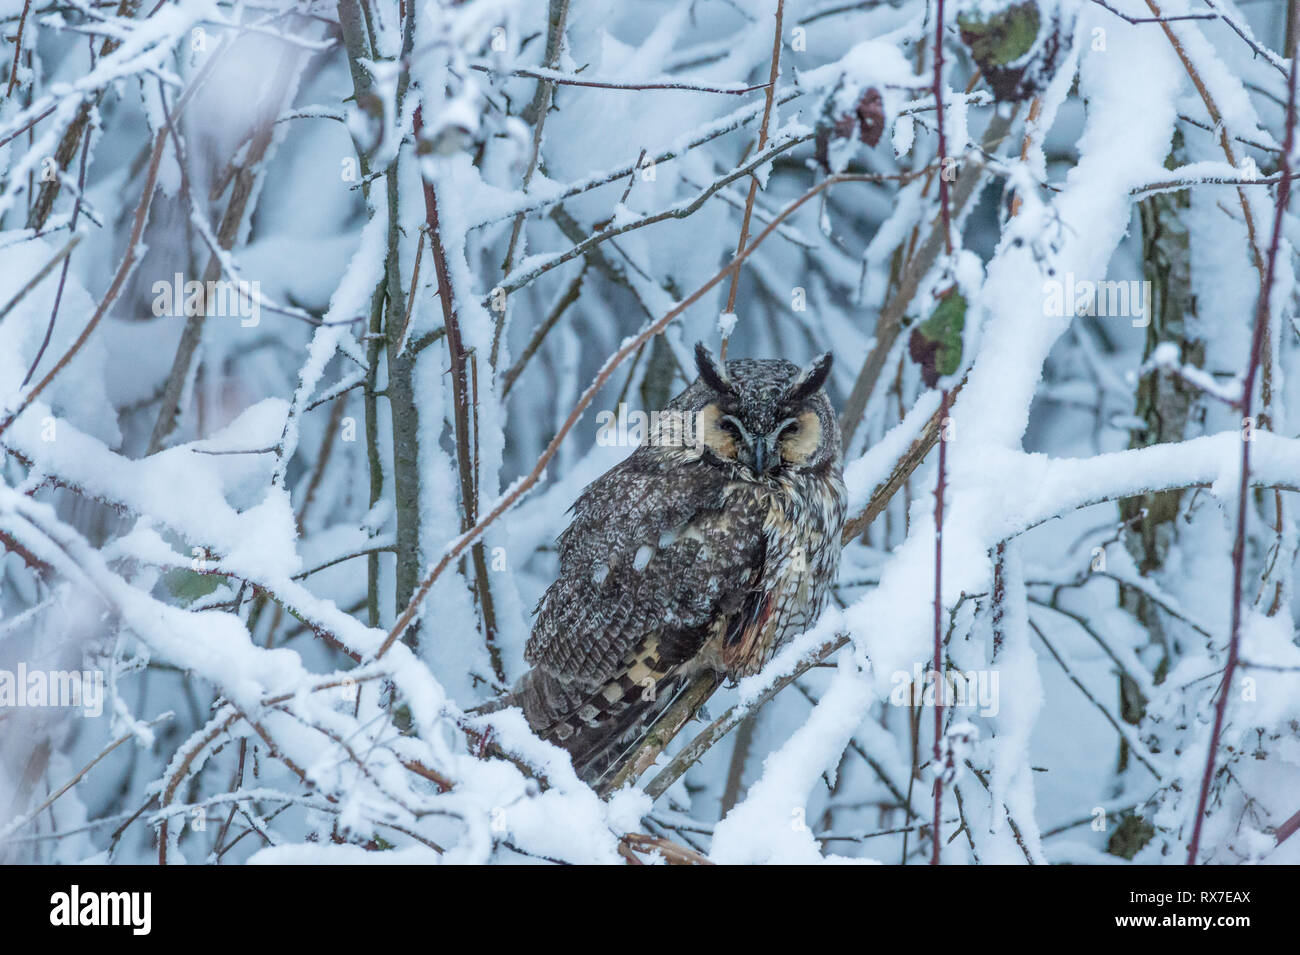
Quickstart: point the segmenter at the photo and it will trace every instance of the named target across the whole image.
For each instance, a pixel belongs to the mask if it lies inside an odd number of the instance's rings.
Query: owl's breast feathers
[[[560,573],[541,599],[525,655],[532,667],[513,692],[535,731],[569,749],[579,772],[589,777],[618,752],[620,743],[639,734],[695,670],[708,666],[736,679],[757,671],[786,637],[813,624],[837,568],[845,501],[839,473],[801,474],[760,486],[705,463],[649,453],[644,447],[589,486],[574,504],[574,520],[559,539]]]
[[[798,475],[780,480],[773,489],[750,484],[740,492],[754,494],[765,511],[763,526],[766,554],[758,579],[741,612],[731,619],[722,648],[723,669],[732,680],[757,673],[787,638],[811,627],[824,606],[828,589],[835,579],[840,553],[840,534],[845,517],[846,495],[838,474],[829,472],[825,475]]]

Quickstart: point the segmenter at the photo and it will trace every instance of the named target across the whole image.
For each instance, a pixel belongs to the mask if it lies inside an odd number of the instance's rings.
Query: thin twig
[[[903,320],[923,281],[946,244],[942,221],[934,221],[925,241],[908,260],[893,296],[881,311],[874,332],[875,342],[862,367],[841,412],[840,421],[844,447],[850,449],[856,431],[862,420],[869,402],[903,326]],[[949,202],[958,216],[973,194],[987,167],[982,161],[967,162],[959,174]],[[982,141],[983,151],[993,150],[1006,138],[1016,114],[1012,111],[995,113],[986,128]]]
[[[530,158],[522,179],[521,191],[526,192],[539,164],[544,126],[549,113],[555,85],[554,79],[538,75],[539,82],[532,101],[526,111],[526,116],[531,119],[533,126]],[[570,0],[549,0],[547,39],[544,66],[552,70],[560,60]],[[502,273],[508,276],[513,268],[516,249],[521,238],[527,212],[522,210],[515,215],[502,266]],[[489,359],[491,367],[495,369],[498,363],[500,343],[505,331],[507,312],[502,306],[495,316],[492,342]]]
[[[1250,487],[1250,451],[1253,434],[1242,435],[1235,536],[1232,554],[1233,574],[1231,620],[1227,659],[1218,693],[1205,767],[1201,780],[1192,834],[1188,847],[1187,865],[1196,864],[1204,820],[1229,696],[1239,657],[1242,616],[1242,596]],[[1291,155],[1295,140],[1297,62],[1293,55],[1290,69],[1284,143],[1280,158],[1281,181],[1279,186],[1266,268],[1258,297],[1248,365],[1242,388],[1242,410],[1244,422],[1251,423],[1255,384],[1260,365],[1266,331],[1271,319],[1271,296],[1274,285],[1283,223],[1291,193]]]
[[[675,81],[627,81],[611,79],[585,79],[577,75],[564,73],[558,70],[515,67],[504,72],[509,76],[537,79],[550,84],[624,91],[692,91],[728,95],[741,95],[767,88],[768,84],[745,86],[721,86]],[[472,69],[487,73],[502,73],[491,64],[471,64]]]
[[[65,260],[83,238],[83,234],[74,234],[64,246],[49,260],[40,269],[0,310],[0,321],[4,318],[22,299],[41,283],[46,276],[61,262]]]
[[[677,698],[655,722],[637,748],[613,767],[615,775],[599,789],[602,795],[616,791],[629,782],[633,782],[652,765],[680,731],[695,715],[721,683],[721,675],[711,669],[706,669],[695,675]]]
[[[1070,680],[1111,725],[1125,742],[1129,745],[1138,761],[1159,781],[1162,777],[1160,772],[1149,758],[1142,743],[1127,732],[1121,724],[1074,673],[1063,658],[1036,623],[1030,618],[1029,625]]]
[[[784,0],[778,0],[775,12],[775,23],[768,84],[767,83],[763,116],[759,126],[757,152],[762,153],[768,142],[770,121],[774,103],[776,83],[779,76],[782,33],[783,29]],[[745,248],[759,184],[758,176],[751,174],[737,245],[737,254]],[[740,275],[740,269],[732,273],[725,312],[730,315],[734,315]],[[719,352],[721,360],[725,360],[730,332],[723,334]]]
[[[734,705],[705,728],[688,744],[650,781],[645,790],[652,799],[660,796],[716,743],[746,718],[753,714],[804,673],[823,662],[833,653],[847,644],[849,637],[842,635],[827,642],[802,661],[788,674],[780,678],[750,703]]]
[[[578,273],[550,310],[543,322],[538,325],[517,361],[503,374],[501,387],[503,399],[509,394],[515,383],[546,337],[566,311],[579,297],[589,260],[584,260]]]
[[[24,5],[19,20],[13,50],[13,57],[10,74],[6,91],[6,98],[12,96],[17,80],[18,67],[22,52],[22,45],[24,29],[31,6],[31,0],[24,0]]]
[[[938,157],[941,163],[947,158],[944,106],[943,101],[943,51],[945,8],[945,0],[936,0],[935,8],[933,80],[932,86],[936,107],[936,121]],[[947,178],[942,170],[937,178],[945,252],[951,256],[953,249],[950,204]],[[935,854],[937,859],[938,845],[938,828],[936,824],[935,831]]]
[[[448,263],[442,237],[436,187],[427,173],[422,179],[426,216],[426,225],[436,277],[451,367],[454,436],[461,494],[462,533],[469,531],[478,521],[478,475],[474,459],[477,445],[471,442],[471,410],[477,416],[477,405],[471,406],[470,384],[468,374],[468,354],[463,343]],[[498,682],[507,682],[496,641],[495,613],[482,543],[478,541],[472,551],[476,588],[482,617],[485,643]],[[422,105],[414,112],[414,130],[418,140],[422,129]]]
[[[611,225],[597,232],[563,252],[550,255],[518,275],[509,276],[495,289],[483,298],[483,304],[490,308],[492,296],[503,292],[508,295],[526,286],[545,273],[587,252],[601,243],[629,232],[672,219],[684,219],[696,212],[713,196],[732,182],[749,174],[779,154],[813,138],[815,134],[807,132],[785,138],[712,183],[693,198],[676,204],[665,210],[640,216],[632,220]],[[879,182],[909,178],[904,175],[864,175],[861,180]]]
[[[666,839],[635,833],[628,833],[623,836],[620,842],[620,851],[625,847],[630,851],[623,853],[626,859],[632,850],[647,852],[658,852],[669,865],[714,865],[708,858],[699,853]],[[639,860],[629,859],[629,864],[640,864]]]
[[[1120,18],[1131,24],[1164,23],[1191,20],[1215,20],[1220,18],[1217,12],[1207,12],[1168,16],[1163,15],[1148,17],[1134,17],[1124,13],[1112,6],[1104,0],[1091,0],[1095,3]]]
[[[82,144],[76,195],[69,226],[74,233],[73,240],[66,246],[54,301],[43,339],[22,383],[24,387],[30,382],[46,351],[51,340],[62,301],[71,260],[70,255],[77,238],[75,231],[83,207],[88,155],[90,145],[88,136],[82,140]]]
[[[6,825],[0,834],[0,838],[6,837],[29,823],[82,780],[95,766],[120,746],[135,737],[135,731],[126,733],[111,743],[54,792],[43,802],[20,819]],[[169,711],[144,724],[147,729],[172,718],[173,713]]]
[[[1216,102],[1180,40],[1169,23],[1163,20],[1163,13],[1156,0],[1145,0],[1146,5],[1159,20],[1161,28],[1180,60],[1199,95],[1213,124],[1219,133],[1220,146],[1230,165],[1238,166],[1235,152],[1232,147],[1232,138]],[[1262,282],[1264,281],[1265,266],[1256,236],[1255,225],[1248,198],[1243,187],[1237,186],[1237,192],[1247,231],[1253,262]]]
[[[944,673],[943,654],[942,547],[945,494],[947,439],[941,438],[939,445],[934,515],[935,528],[934,537],[933,650],[932,669],[937,678]],[[936,694],[934,709],[934,736],[933,753],[935,773],[933,795],[934,800],[931,865],[938,865],[940,861],[940,831],[943,782],[942,750],[943,736],[943,707],[941,694]],[[948,414],[950,395],[948,388],[943,388],[939,412],[941,431]],[[943,0],[938,0],[941,12]]]
[[[641,150],[638,159],[576,181],[556,191],[548,191],[542,196],[526,196],[522,204],[504,211],[495,210],[483,218],[468,225],[467,230],[474,230],[518,215],[531,213],[560,204],[570,199],[627,177],[637,172],[645,161],[645,150]],[[752,121],[761,114],[761,106],[756,104],[742,108],[725,121],[708,124],[704,130],[685,142],[682,146],[664,150],[650,157],[649,166],[665,163],[729,133]],[[808,89],[787,88],[776,93],[776,103],[781,105],[808,93]]]
[[[122,260],[107,291],[84,329],[60,359],[40,381],[30,389],[16,408],[0,424],[0,434],[4,433],[17,417],[25,411],[82,348],[118,296],[137,262],[138,255],[142,249],[141,240],[155,188],[167,132],[164,128],[156,135],[140,200],[135,216],[129,241]]]
[[[291,47],[282,57],[262,109],[262,117],[234,177],[229,199],[216,233],[219,247],[227,251],[233,247],[247,212],[247,206],[257,193],[255,186],[262,174],[258,168],[270,147],[276,131],[274,121],[289,93],[300,50]],[[147,456],[160,450],[177,425],[181,410],[180,405],[193,361],[201,339],[206,316],[206,306],[202,313],[187,318],[165,385],[158,416],[148,442]],[[222,273],[222,257],[215,252],[209,257],[201,282],[206,290]],[[179,115],[183,103],[179,100],[173,113]]]

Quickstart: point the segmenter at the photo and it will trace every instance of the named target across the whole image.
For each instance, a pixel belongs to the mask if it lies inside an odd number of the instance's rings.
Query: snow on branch
[[[1300,440],[1289,417],[1297,374],[1293,52],[1263,4],[1142,0],[904,0],[895,6],[806,0],[610,6],[601,22],[567,0],[99,4],[13,4],[0,105],[0,775],[0,860],[7,862],[235,863],[1104,863],[1297,861],[1297,565]],[[661,412],[700,374],[695,345],[718,357],[710,387],[731,380],[727,360],[776,357],[823,370],[842,439],[847,512],[826,541],[840,560],[825,611],[742,680],[705,665],[680,676],[648,725],[624,726],[595,789],[517,707],[536,607],[582,532],[569,526],[581,492],[662,429]],[[656,636],[679,612],[672,594],[622,627]],[[761,554],[779,565],[774,525],[764,524]],[[722,467],[715,447],[681,459]]]

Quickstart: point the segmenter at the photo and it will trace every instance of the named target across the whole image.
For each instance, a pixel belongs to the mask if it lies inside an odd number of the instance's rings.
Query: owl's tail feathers
[[[535,733],[569,752],[577,775],[592,786],[602,782],[620,756],[643,737],[648,727],[675,695],[672,689],[659,685],[650,692],[617,676],[599,687],[559,677],[539,666],[524,674],[510,695],[510,702],[521,707]]]
[[[539,665],[526,672],[517,682],[507,699],[509,704],[520,706],[530,726],[538,735],[552,740],[556,729],[588,699],[594,691],[591,686],[574,680],[558,677]]]

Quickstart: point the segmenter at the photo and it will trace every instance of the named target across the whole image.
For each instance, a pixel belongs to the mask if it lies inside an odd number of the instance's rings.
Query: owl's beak
[[[778,454],[774,453],[768,443],[768,436],[759,435],[754,438],[752,447],[753,463],[753,470],[756,475],[761,476],[774,469],[780,459]]]

